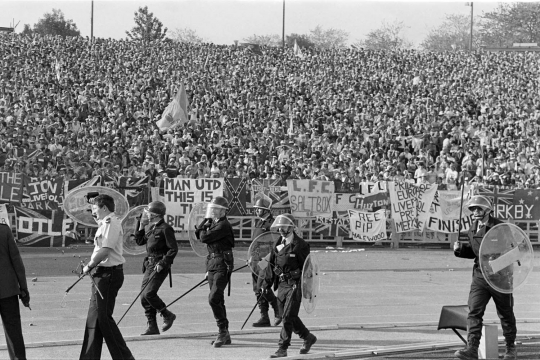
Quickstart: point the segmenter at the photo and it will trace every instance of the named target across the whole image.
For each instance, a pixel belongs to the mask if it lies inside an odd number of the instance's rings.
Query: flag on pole
[[[304,55],[301,50],[297,43],[297,42],[295,38],[294,45],[294,54],[300,58],[303,59],[304,57]]]
[[[188,100],[184,85],[181,84],[174,99],[173,99],[165,109],[160,120],[156,121],[156,124],[161,131],[174,127],[181,125],[188,122]]]
[[[294,133],[294,129],[293,118],[292,114],[290,114],[290,118],[288,134],[291,135],[295,134]]]
[[[241,46],[245,48],[245,51],[247,51],[260,56],[263,56],[263,53],[259,44],[245,43],[241,43]]]

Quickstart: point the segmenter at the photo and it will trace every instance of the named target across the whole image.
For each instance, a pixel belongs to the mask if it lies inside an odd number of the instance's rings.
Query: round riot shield
[[[524,231],[516,225],[507,223],[504,223],[496,225],[486,233],[481,243],[479,252],[480,266],[485,279],[492,288],[503,293],[511,293],[525,282],[533,267],[533,257],[534,257],[532,245],[528,237]]]
[[[142,205],[131,209],[121,222],[121,224],[123,231],[123,249],[125,253],[132,255],[138,255],[142,254],[146,252],[146,245],[137,245],[134,235],[137,230],[137,224],[138,220],[137,218],[141,216],[143,211],[147,206],[146,205]]]
[[[101,195],[102,194],[111,196],[114,200],[115,206],[115,213],[119,219],[123,219],[129,211],[129,204],[125,196],[117,191],[110,188],[99,186],[90,186],[71,190],[66,196],[63,204],[65,213],[74,221],[80,224],[91,227],[97,227],[97,223],[92,216],[91,209],[91,205],[87,202],[86,195],[92,192],[97,192]]]
[[[206,257],[208,254],[207,246],[198,239],[197,238],[195,232],[196,228],[202,221],[205,217],[206,212],[208,204],[206,203],[197,203],[193,205],[193,206],[188,219],[188,235],[190,244],[194,252],[200,257]]]
[[[264,232],[255,238],[250,245],[248,252],[248,265],[253,273],[260,278],[264,278],[266,268],[269,266],[269,259],[272,247],[276,240],[279,239],[280,234],[273,232]]]
[[[320,287],[319,272],[319,264],[316,256],[311,252],[306,259],[303,267],[302,274],[301,282],[302,298],[302,303],[307,313],[312,313],[315,309],[319,292]]]

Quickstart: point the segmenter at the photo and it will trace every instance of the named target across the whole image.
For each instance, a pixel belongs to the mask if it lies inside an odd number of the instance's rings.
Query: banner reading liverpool
[[[463,206],[461,213],[461,232],[468,231],[472,223],[471,214],[466,205],[468,201],[466,197],[462,202],[461,195],[461,191],[437,191],[431,206],[429,219],[426,225],[427,229],[433,231],[447,233],[457,233],[459,230],[459,225],[460,207]],[[464,193],[468,193],[467,186]]]
[[[189,215],[194,203],[209,202],[216,196],[223,196],[224,182],[224,178],[206,178],[194,179],[166,178],[164,181],[164,199],[167,209],[167,213],[164,220],[176,230],[187,230],[187,224]]]
[[[64,183],[63,179],[59,177],[50,179],[48,178],[41,178],[31,177],[24,175],[23,180],[24,185],[23,187],[22,206],[30,209],[39,210],[57,210],[63,203],[63,191]]]
[[[350,221],[351,231],[353,240],[357,241],[370,242],[382,241],[387,239],[386,224],[386,210],[382,209],[375,212],[369,212],[353,210],[348,210]]]
[[[388,187],[391,202],[392,216],[395,222],[396,232],[401,233],[416,230],[422,232],[429,216],[429,211],[437,189],[437,184],[413,184],[405,182],[389,182]]]
[[[332,213],[334,210],[334,192],[335,187],[333,181],[307,180],[298,180],[287,180],[287,186],[289,194],[289,200],[292,214],[296,217],[316,217],[314,216],[332,217]]]

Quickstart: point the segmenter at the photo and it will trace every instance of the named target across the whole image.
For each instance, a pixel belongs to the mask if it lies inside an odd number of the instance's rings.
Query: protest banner
[[[352,237],[355,241],[373,242],[387,240],[386,219],[386,210],[382,209],[375,212],[370,212],[354,210],[349,210],[350,225]]]
[[[289,194],[289,199],[292,215],[296,217],[313,217],[317,216],[332,217],[332,213],[334,210],[334,183],[331,181],[309,180],[298,180],[287,180],[287,186]]]
[[[290,207],[287,189],[287,185],[285,181],[281,179],[251,179],[251,185],[247,183],[247,194],[249,198],[246,197],[247,215],[254,216],[253,207],[254,201],[257,197],[257,194],[262,193],[268,196],[272,202],[272,213],[275,215],[283,213],[290,213]]]
[[[55,178],[51,179],[47,178],[43,178],[29,177],[25,175],[23,177],[23,192],[21,202],[22,206],[30,209],[39,210],[57,210],[63,203],[63,190],[64,182],[62,178]]]
[[[245,178],[224,178],[224,196],[229,202],[229,210],[228,215],[233,216],[246,216],[247,212],[246,200],[247,190],[246,191],[247,179]]]
[[[461,232],[468,231],[472,223],[471,213],[466,206],[468,199],[461,200],[461,191],[437,191],[432,202],[430,210],[429,218],[426,224],[427,229],[433,231],[445,233],[458,233],[459,229],[459,225],[460,207],[463,205],[461,213]],[[465,189],[464,193],[467,194],[469,190]]]
[[[11,228],[11,223],[9,217],[9,215],[6,204],[0,204],[0,224],[4,224],[10,226]]]
[[[61,209],[57,210],[36,210],[20,207],[15,207],[17,241],[21,244],[27,246],[51,247],[56,246],[69,246],[75,240],[68,236],[73,230],[73,220],[64,216],[64,212]]]
[[[193,179],[167,178],[163,180],[164,186],[164,194],[163,198],[167,209],[167,213],[164,220],[173,227],[176,231],[183,230],[187,230],[187,224],[189,215],[194,204],[204,202],[210,202],[215,196],[223,196],[224,184],[224,178],[207,178]]]
[[[391,203],[392,217],[395,223],[396,233],[401,233],[416,230],[423,231],[427,220],[429,216],[429,210],[437,189],[437,184],[415,184],[404,182],[389,182],[388,189]]]
[[[0,203],[11,203],[20,204],[22,197],[22,173],[6,172],[0,172]]]

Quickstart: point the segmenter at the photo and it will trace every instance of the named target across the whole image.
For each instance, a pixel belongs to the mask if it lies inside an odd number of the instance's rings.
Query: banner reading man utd
[[[287,180],[287,184],[289,195],[289,200],[292,214],[296,217],[312,217],[319,216],[332,217],[332,213],[334,209],[334,198],[335,186],[333,181],[303,180]]]
[[[176,230],[187,230],[187,224],[189,215],[194,203],[209,202],[216,196],[223,196],[224,178],[178,179],[180,178],[166,178],[164,181],[164,199],[167,209],[167,213],[164,220]]]

